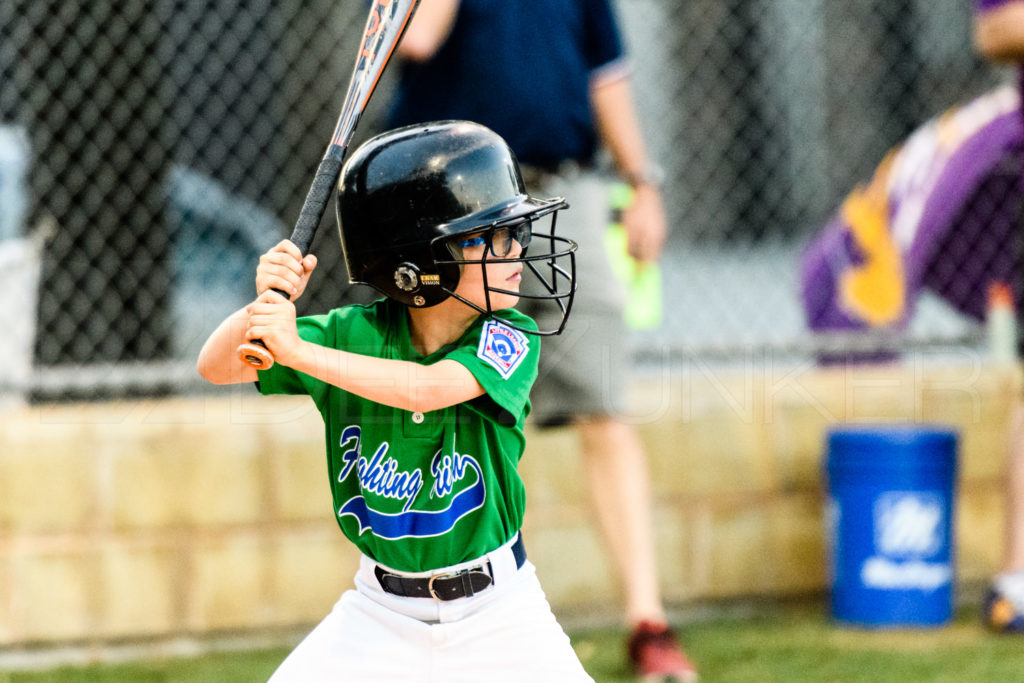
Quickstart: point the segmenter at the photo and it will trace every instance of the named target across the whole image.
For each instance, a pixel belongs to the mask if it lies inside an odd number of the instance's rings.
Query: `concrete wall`
[[[260,397],[247,389],[213,397],[80,405],[48,405],[0,413],[0,647],[15,648],[265,631],[317,622],[350,582],[357,558],[334,524],[326,481],[320,417],[305,399]],[[1009,403],[1021,385],[1017,372],[977,366],[873,368],[853,372],[751,363],[744,371],[692,366],[637,380],[632,414],[650,451],[660,563],[666,597],[673,604],[754,595],[776,596],[817,592],[825,588],[821,466],[826,429],[838,422],[941,422],[962,429],[958,525],[958,574],[962,580],[984,579],[998,562],[1003,532],[1001,480]],[[594,527],[573,432],[561,429],[532,433],[522,470],[528,484],[527,547],[556,610],[615,610],[618,590]]]

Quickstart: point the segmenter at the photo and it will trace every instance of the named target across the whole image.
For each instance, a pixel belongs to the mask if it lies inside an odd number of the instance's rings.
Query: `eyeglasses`
[[[513,241],[518,242],[523,249],[529,246],[532,235],[532,221],[525,220],[514,224],[498,226],[474,237],[466,238],[456,243],[461,248],[488,244],[490,253],[495,257],[502,258],[511,253]]]

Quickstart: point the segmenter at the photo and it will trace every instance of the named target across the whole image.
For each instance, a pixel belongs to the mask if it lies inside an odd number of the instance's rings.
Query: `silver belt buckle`
[[[435,592],[434,585],[434,581],[438,579],[443,579],[456,578],[459,574],[459,572],[433,575],[428,579],[428,592],[435,600],[442,601],[445,600]]]

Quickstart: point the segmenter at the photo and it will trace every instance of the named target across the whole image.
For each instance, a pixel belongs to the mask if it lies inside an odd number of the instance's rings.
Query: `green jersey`
[[[537,374],[540,341],[502,323],[533,328],[533,321],[512,308],[498,312],[493,320],[481,317],[454,343],[424,357],[412,347],[407,308],[383,298],[371,304],[347,306],[322,315],[300,318],[297,322],[300,337],[315,344],[370,356],[428,364],[450,358],[466,367],[487,392],[473,401],[426,413],[414,413],[376,403],[279,364],[259,373],[258,387],[262,393],[309,394],[323,415],[330,480],[335,514],[342,531],[364,554],[394,569],[411,572],[426,571],[474,559],[510,540],[522,525],[526,492],[517,468],[525,446],[524,421],[530,410],[529,393]]]

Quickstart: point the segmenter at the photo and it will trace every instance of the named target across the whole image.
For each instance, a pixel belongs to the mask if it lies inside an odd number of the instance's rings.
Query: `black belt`
[[[471,596],[489,587],[493,582],[493,574],[489,559],[486,563],[445,574],[439,574],[428,577],[407,577],[390,573],[379,565],[375,566],[374,573],[382,589],[386,592],[403,597],[432,598],[444,601],[448,601]],[[521,534],[519,534],[511,547],[517,568],[521,568],[527,558]]]

